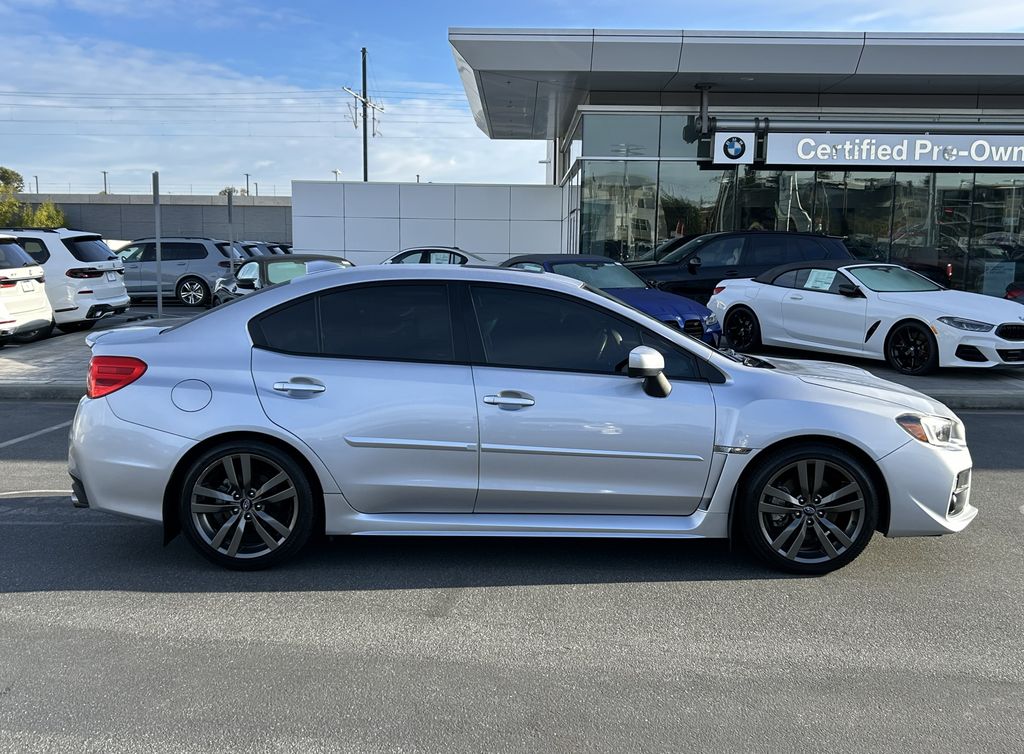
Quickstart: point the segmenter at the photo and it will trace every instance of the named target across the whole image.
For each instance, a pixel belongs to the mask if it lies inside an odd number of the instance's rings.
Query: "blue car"
[[[722,333],[720,324],[709,308],[690,299],[654,288],[623,265],[607,257],[570,254],[537,254],[515,256],[499,266],[537,271],[544,271],[571,277],[603,291],[639,310],[714,347],[718,346]]]

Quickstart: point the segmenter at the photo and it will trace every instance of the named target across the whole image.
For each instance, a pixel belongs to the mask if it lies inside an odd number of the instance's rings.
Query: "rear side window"
[[[845,258],[850,256],[840,242],[829,242],[831,239],[819,239],[803,237],[792,237],[791,242],[796,254],[794,261],[804,260],[811,261],[826,259]]]
[[[223,257],[231,259],[238,259],[244,256],[234,247],[230,243],[222,242],[215,244]]]
[[[62,241],[75,259],[81,262],[92,263],[116,259],[114,252],[100,239],[66,238]]]
[[[207,254],[205,247],[201,244],[186,242],[166,242],[161,244],[161,252],[162,260],[171,261],[176,261],[199,260],[206,258]]]
[[[35,265],[36,263],[21,247],[12,242],[0,242],[0,269],[9,269]]]
[[[793,261],[788,252],[787,247],[788,237],[780,234],[767,234],[765,235],[752,235],[748,240],[747,249],[744,255],[743,265],[769,267]]]
[[[50,254],[44,242],[34,239],[19,239],[19,244],[32,259],[38,264],[43,264],[50,258]]]
[[[389,360],[454,362],[454,346],[447,286],[441,285],[385,285],[356,288],[342,288],[322,295],[320,299],[320,316],[322,335],[322,354],[329,356]]]
[[[312,296],[281,308],[276,309],[254,321],[252,334],[256,345],[282,352],[315,356],[318,352],[317,335],[316,300]]]
[[[781,274],[774,278],[772,284],[776,286],[791,288],[799,287],[796,282],[798,273],[803,273],[806,279],[806,270],[791,270]]]

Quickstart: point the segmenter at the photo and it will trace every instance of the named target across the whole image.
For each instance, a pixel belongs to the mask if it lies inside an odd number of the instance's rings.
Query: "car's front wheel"
[[[753,311],[743,306],[736,306],[728,312],[723,323],[723,331],[729,346],[739,351],[755,350],[761,346],[761,333],[758,320]]]
[[[756,461],[758,466],[739,494],[735,513],[739,529],[748,543],[757,554],[775,568],[801,574],[822,574],[841,568],[857,557],[866,546],[876,528],[879,506],[879,493],[863,462],[840,448],[810,444],[782,449]]]
[[[885,352],[886,359],[890,366],[903,374],[912,375],[924,375],[935,371],[939,364],[938,346],[935,337],[925,325],[916,321],[898,323],[891,331],[886,341]]]
[[[303,471],[291,456],[269,444],[253,442],[243,444],[229,443],[212,448],[192,463],[184,477],[179,494],[179,521],[191,544],[206,558],[225,567],[238,570],[256,570],[278,564],[299,552],[311,536],[316,516],[312,489]]]

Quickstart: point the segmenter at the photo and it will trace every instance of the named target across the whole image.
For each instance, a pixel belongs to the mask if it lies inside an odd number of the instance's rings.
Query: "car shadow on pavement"
[[[328,537],[312,542],[296,560],[269,570],[245,573],[225,570],[202,559],[180,535],[164,548],[160,526],[116,518],[99,512],[72,509],[66,498],[0,500],[0,550],[4,564],[0,572],[0,592],[121,590],[147,592],[266,592],[384,590],[575,584],[767,579],[794,578],[767,569],[724,541],[561,538],[381,537]]]

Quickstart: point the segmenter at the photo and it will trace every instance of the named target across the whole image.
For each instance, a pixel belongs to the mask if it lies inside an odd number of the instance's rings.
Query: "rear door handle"
[[[483,401],[485,404],[498,406],[506,410],[516,410],[535,405],[535,401],[533,397],[525,393],[517,391],[502,391],[496,395],[488,395],[484,396]]]
[[[293,377],[293,381],[274,383],[273,388],[276,391],[292,394],[305,395],[311,395],[325,392],[326,388],[323,384],[309,381],[304,381],[296,382]]]
[[[798,294],[793,294],[788,297],[789,300],[798,301],[803,300],[803,296]]]

